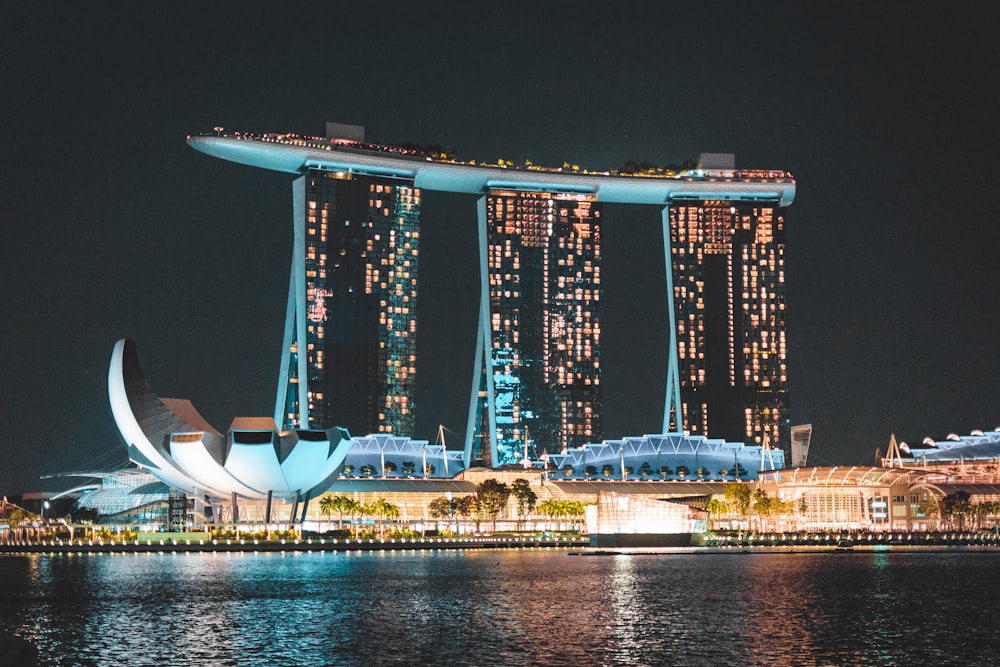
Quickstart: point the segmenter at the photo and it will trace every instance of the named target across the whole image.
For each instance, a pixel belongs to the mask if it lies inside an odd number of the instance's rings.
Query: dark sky
[[[466,158],[611,169],[629,160],[676,164],[704,152],[733,152],[740,167],[790,170],[798,180],[797,198],[787,214],[789,380],[795,422],[814,424],[812,464],[869,464],[892,433],[908,441],[1000,426],[1000,274],[996,209],[998,49],[992,21],[966,7],[959,12],[894,3],[808,3],[496,3],[481,11],[471,3],[143,3],[49,3],[0,0],[0,291],[4,318],[0,333],[0,493],[37,489],[41,475],[124,460],[108,405],[106,379],[111,348],[119,337],[135,338],[146,374],[161,396],[190,398],[217,428],[226,429],[233,416],[272,414],[291,244],[291,176],[225,163],[187,148],[184,136],[220,125],[232,130],[323,133],[325,120],[364,124],[371,140],[439,143]],[[606,206],[604,217],[604,421],[607,438],[659,431],[666,366],[665,281],[658,207]],[[464,434],[472,369],[477,290],[474,197],[427,193],[422,214],[421,292],[418,354],[418,437],[433,439],[438,423]]]

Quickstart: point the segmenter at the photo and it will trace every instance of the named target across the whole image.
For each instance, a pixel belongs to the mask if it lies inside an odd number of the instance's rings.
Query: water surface
[[[752,553],[581,556],[566,550],[511,550],[507,551],[110,554],[0,556],[0,618],[6,630],[36,643],[43,665],[726,665],[847,665],[1000,664],[996,619],[1000,617],[1000,554],[989,552],[939,553],[924,552]]]

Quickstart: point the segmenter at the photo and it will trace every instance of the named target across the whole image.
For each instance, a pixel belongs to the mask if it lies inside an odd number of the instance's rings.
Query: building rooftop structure
[[[754,479],[764,471],[785,468],[785,456],[781,450],[681,433],[671,433],[630,437],[590,444],[548,457],[555,470],[551,474],[552,479],[618,479],[697,480]]]
[[[483,195],[479,208],[481,281],[483,291],[477,347],[477,380],[472,389],[464,458],[465,466],[483,464],[495,467],[520,459],[520,443],[534,451],[534,457],[576,447],[588,437],[601,438],[599,376],[599,225],[596,220],[601,202],[664,205],[664,235],[668,233],[667,211],[682,204],[724,206],[727,211],[762,206],[770,230],[772,209],[788,207],[795,199],[795,177],[783,170],[737,169],[733,154],[702,154],[696,167],[677,169],[630,163],[618,170],[595,171],[566,163],[561,167],[543,167],[527,161],[521,167],[503,159],[493,163],[460,160],[436,146],[388,145],[366,141],[362,126],[328,123],[325,137],[285,133],[227,132],[219,126],[209,133],[187,136],[190,147],[211,156],[249,166],[298,175],[311,182],[348,182],[378,178],[380,194],[385,183],[396,182],[409,189]],[[563,234],[542,227],[541,234],[555,234],[573,250],[564,265],[584,264],[584,275],[574,268],[553,280],[573,280],[577,290],[564,294],[552,285],[561,301],[554,305],[523,286],[532,282],[519,274],[526,263],[534,272],[540,260],[521,248],[522,235],[537,235],[519,228],[522,220],[546,220],[553,227],[553,198],[575,200],[575,207],[561,206],[567,211],[592,210],[584,248],[563,239]],[[311,386],[303,355],[296,356],[304,335],[286,337],[282,369],[296,367],[297,407],[279,397],[275,423],[283,424],[282,417],[303,412],[308,402],[336,394],[335,388]],[[545,394],[534,376],[527,376],[519,361],[530,357],[538,367],[564,369],[562,364],[593,368],[588,377],[575,377],[583,388],[571,397]],[[531,329],[552,325],[553,320],[572,337],[584,358],[560,359],[524,344],[548,337]],[[687,427],[670,419],[683,413],[677,377],[676,335],[672,321],[667,401],[664,410],[664,433],[680,435]],[[320,271],[304,282],[295,273],[293,252],[293,285],[304,293],[306,301],[325,298],[331,292]],[[568,308],[580,319],[579,307],[587,308],[580,334],[562,324]],[[509,252],[513,266],[491,266],[487,260],[501,244]],[[485,201],[518,221],[516,228],[500,227],[501,217],[486,215]],[[747,452],[738,457],[727,452],[728,464],[715,466],[712,475],[732,468],[737,476]],[[520,347],[498,346],[505,353],[493,358],[497,343],[490,335],[517,340]],[[506,314],[519,309],[546,314],[536,322]],[[510,279],[517,289],[494,283],[490,271]],[[517,330],[493,332],[496,318]],[[405,424],[377,429],[383,432],[408,431]],[[668,270],[668,310],[675,310]],[[574,231],[582,225],[582,214],[571,218]],[[330,255],[329,247],[314,251],[321,259]],[[324,235],[328,220],[324,217],[316,237]],[[328,205],[311,199],[306,203],[317,209]],[[387,211],[384,196],[375,203]],[[774,288],[769,298],[782,300]],[[666,262],[674,261],[667,245]],[[410,296],[417,296],[414,278]],[[401,356],[412,361],[412,350]],[[492,232],[497,238],[483,242]],[[727,432],[726,440],[739,439]]]
[[[957,511],[949,505],[950,501],[961,497],[987,513],[994,514],[993,503],[1000,499],[1000,482],[994,470],[992,475],[962,476],[956,471],[922,467],[836,466],[815,468],[801,468],[760,472],[757,483],[768,495],[789,502],[792,509],[771,523],[771,528],[778,530],[814,530],[925,531],[960,528],[963,524],[963,511]]]
[[[901,453],[909,453],[910,457],[900,456],[898,461],[907,465],[911,463],[908,459],[912,456],[912,464],[916,465],[922,462],[944,462],[969,461],[1000,458],[1000,426],[991,431],[974,431],[968,435],[960,436],[954,433],[941,442],[926,438],[920,447],[908,446],[904,442],[899,445]]]
[[[598,202],[641,204],[659,204],[678,199],[753,201],[779,201],[782,207],[790,205],[795,197],[795,179],[789,172],[778,170],[740,170],[732,168],[701,168],[679,172],[675,175],[626,175],[575,168],[547,168],[531,165],[516,168],[512,163],[488,164],[425,155],[415,149],[366,143],[348,139],[312,137],[289,133],[252,134],[236,132],[224,134],[220,131],[212,134],[187,136],[187,141],[192,148],[209,155],[245,165],[293,174],[319,170],[411,179],[417,189],[481,195],[487,189],[529,190],[593,194]]]

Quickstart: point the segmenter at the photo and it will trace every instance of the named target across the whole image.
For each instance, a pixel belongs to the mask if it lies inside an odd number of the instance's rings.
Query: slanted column
[[[302,506],[302,510],[299,523],[303,523],[306,519],[309,504],[311,497],[308,491],[306,493],[303,500]]]
[[[298,511],[300,494],[296,490],[293,501],[291,510],[289,516],[289,524],[294,524]]]
[[[678,433],[683,432],[683,411],[680,392],[678,349],[676,313],[674,298],[673,273],[673,262],[671,250],[670,215],[670,204],[662,209],[662,219],[667,295],[667,301],[669,328],[668,357],[668,363],[665,400],[662,429],[663,433]],[[671,424],[671,415],[672,411],[675,417],[672,429]]]
[[[490,449],[488,463],[496,466],[498,460],[494,377],[492,363],[492,354],[490,314],[490,290],[488,256],[487,211],[487,198],[484,194],[477,202],[481,292],[473,382],[471,390],[469,415],[463,459],[465,467],[470,467],[477,432],[484,421],[488,423],[489,432],[483,435],[487,437]],[[483,420],[480,410],[485,410],[488,419]],[[485,401],[485,405],[480,405],[480,400]],[[481,397],[480,393],[485,393],[485,397]],[[480,457],[485,458],[482,451]]]
[[[298,428],[306,429],[310,427],[309,418],[307,356],[306,349],[298,349],[295,358],[291,352],[293,345],[304,348],[306,339],[305,212],[305,197],[306,177],[302,176],[292,182],[293,218],[293,246],[282,350],[274,414],[274,419],[280,431],[294,427],[289,417],[290,409],[297,412]]]

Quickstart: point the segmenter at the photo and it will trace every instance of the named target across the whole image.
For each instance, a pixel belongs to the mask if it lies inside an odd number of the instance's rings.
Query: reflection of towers
[[[669,257],[674,305],[676,355],[668,382],[668,407],[663,428],[678,431],[670,404],[671,384],[678,381],[685,432],[760,445],[766,432],[774,446],[789,451],[789,424],[787,387],[785,323],[784,216],[778,201],[674,200],[664,212],[665,233],[669,234]]]
[[[387,178],[313,169],[293,182],[294,236],[292,266],[275,419],[280,428],[324,429],[341,426],[356,434],[384,432],[411,434],[413,429],[420,192],[409,179]]]
[[[535,456],[598,440],[602,437],[600,387],[600,210],[592,195],[491,189],[479,202],[480,263],[482,288],[475,371],[466,447],[472,459],[495,466],[521,460],[528,437]]]

